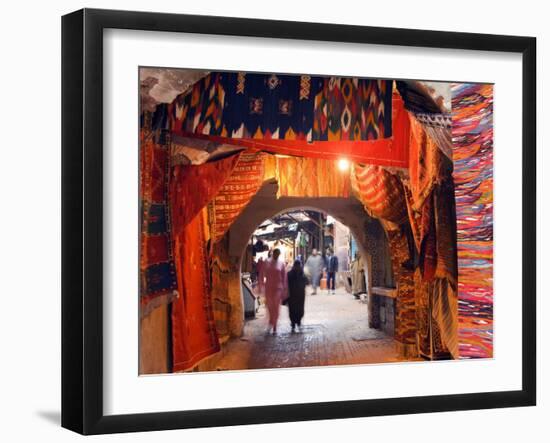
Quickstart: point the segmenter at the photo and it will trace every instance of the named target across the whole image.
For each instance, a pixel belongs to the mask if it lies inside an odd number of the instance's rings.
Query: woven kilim
[[[392,134],[392,82],[388,80],[379,80],[301,75],[262,74],[236,72],[212,72],[193,85],[190,92],[179,95],[169,107],[171,131],[182,133],[240,139],[271,140],[343,141],[348,140],[363,141],[389,138]]]
[[[171,228],[167,200],[169,165],[169,152],[167,144],[159,144],[155,140],[159,135],[142,129],[140,136],[140,203],[141,211],[140,254],[140,309],[141,315],[146,315],[154,308],[173,299],[177,285],[171,245]]]
[[[338,140],[374,140],[391,136],[392,132],[391,120],[392,116],[391,106],[392,102],[392,81],[336,77],[328,77],[322,79],[320,90],[315,97],[313,133],[313,140],[333,141]]]

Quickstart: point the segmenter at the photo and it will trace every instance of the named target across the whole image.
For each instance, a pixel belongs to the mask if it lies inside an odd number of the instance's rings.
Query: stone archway
[[[378,258],[378,251],[389,250],[384,229],[378,220],[373,218],[366,213],[361,203],[354,197],[322,197],[318,198],[300,197],[285,197],[277,198],[278,185],[275,180],[266,181],[232,225],[221,242],[225,245],[225,254],[229,271],[227,280],[228,302],[230,309],[228,316],[228,332],[230,336],[236,337],[241,335],[244,324],[243,306],[241,284],[241,262],[243,254],[250,237],[261,222],[278,214],[297,208],[308,209],[326,212],[348,227],[355,238],[359,249],[366,259],[368,280],[369,285],[384,285],[385,276],[392,273],[391,264]],[[373,326],[372,320],[369,314],[369,325]]]

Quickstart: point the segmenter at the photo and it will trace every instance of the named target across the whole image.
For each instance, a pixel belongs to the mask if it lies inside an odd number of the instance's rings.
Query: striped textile
[[[457,222],[459,338],[459,350],[460,358],[489,358],[493,356],[493,86],[486,84],[452,84],[453,151],[455,191]]]
[[[390,221],[397,224],[401,224],[407,220],[407,211],[403,186],[399,178],[382,167],[374,165],[364,165],[354,164],[352,169],[351,176],[352,187],[355,193],[365,208],[372,216]]]
[[[263,183],[264,171],[264,154],[259,152],[246,151],[241,154],[237,163],[228,179],[225,182],[209,207],[210,213],[210,219],[213,224],[212,237],[215,242],[221,239],[235,220],[247,205]]]

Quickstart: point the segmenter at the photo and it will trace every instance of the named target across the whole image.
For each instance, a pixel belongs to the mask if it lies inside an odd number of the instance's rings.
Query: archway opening
[[[368,286],[384,280],[391,292],[393,279],[389,250],[382,227],[377,233],[369,232],[372,238],[367,242],[365,224],[375,223],[353,199],[290,199],[286,202],[278,200],[281,209],[273,206],[268,217],[257,222],[262,215],[261,204],[275,195],[269,191],[270,184],[266,183],[263,189],[228,233],[229,253],[238,254],[240,289],[241,309],[234,314],[243,318],[242,331],[224,344],[222,355],[216,362],[216,369],[223,370],[375,363],[400,360],[399,351],[393,336],[393,299],[377,305],[377,317],[383,320],[374,327],[369,313]],[[303,264],[308,280],[304,293],[304,311],[301,324],[293,330],[289,304],[280,307],[277,334],[268,331],[269,313],[266,300],[265,283],[259,264],[265,263],[275,248],[281,251],[280,259],[288,276],[296,259]],[[318,257],[322,265],[317,291],[312,286],[313,269],[307,264],[314,250],[319,251]],[[376,269],[372,269],[372,245],[386,249],[377,255]],[[233,303],[233,310],[238,311],[237,303]],[[378,262],[384,254],[386,259]]]

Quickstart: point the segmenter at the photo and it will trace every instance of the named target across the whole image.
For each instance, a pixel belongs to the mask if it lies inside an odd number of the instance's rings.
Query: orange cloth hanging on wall
[[[300,157],[291,157],[287,158],[277,158],[276,175],[279,187],[278,192],[278,196],[291,197],[308,197],[312,198],[323,197],[341,197],[346,198],[349,196],[350,186],[349,172],[343,172],[338,169],[337,163],[333,160],[328,160],[316,158]]]
[[[211,298],[211,292],[205,228],[204,222],[205,216],[205,211],[200,211],[198,215],[189,222],[180,233],[174,236],[174,248],[179,297],[174,300],[172,307],[172,334],[173,372],[189,369],[206,357],[219,351],[220,347],[214,321]]]

